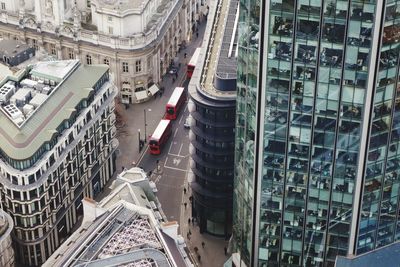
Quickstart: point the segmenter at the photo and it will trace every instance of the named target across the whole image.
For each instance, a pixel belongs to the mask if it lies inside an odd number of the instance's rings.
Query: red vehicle
[[[194,71],[196,65],[198,61],[201,49],[202,48],[196,48],[196,49],[194,53],[187,66],[187,78],[191,78]]]
[[[167,104],[166,105],[166,110],[165,119],[174,120],[176,119],[179,112],[181,108],[184,104],[186,100],[186,94],[183,87],[176,87],[169,100]]]
[[[150,154],[156,155],[160,155],[162,147],[165,145],[169,138],[171,134],[172,130],[171,126],[171,122],[170,120],[162,119],[155,130],[153,134],[149,139],[149,142]]]

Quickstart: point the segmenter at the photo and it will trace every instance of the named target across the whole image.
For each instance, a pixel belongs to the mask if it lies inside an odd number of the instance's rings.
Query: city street
[[[149,155],[147,142],[142,151],[139,152],[139,134],[142,141],[145,136],[151,136],[158,124],[165,114],[165,107],[175,87],[180,86],[187,88],[189,80],[186,80],[186,65],[197,47],[201,46],[205,25],[204,21],[199,27],[199,37],[194,36],[193,42],[187,43],[186,48],[181,50],[177,56],[181,65],[178,71],[177,76],[169,74],[165,75],[160,86],[165,88],[163,94],[147,102],[139,104],[131,105],[127,108],[118,102],[116,106],[117,120],[117,135],[119,142],[119,154],[117,160],[117,170],[118,174],[123,168],[129,168],[135,166],[141,167],[147,172],[153,172],[151,179],[155,181],[158,189],[157,195],[162,205],[163,211],[169,220],[175,220],[179,221],[180,215],[180,208],[182,201],[183,186],[187,173],[189,158],[189,139],[188,141],[189,129],[184,129],[183,124],[189,113],[185,104],[181,111],[177,120],[173,121],[173,126],[172,135],[160,155]],[[162,174],[156,174],[157,164],[158,159]],[[187,55],[186,59],[184,56],[185,52]],[[107,194],[107,189],[103,194]]]
[[[172,135],[160,155],[151,155],[148,151],[148,146],[142,157],[137,164],[147,172],[152,172],[151,179],[156,183],[158,191],[157,195],[162,205],[163,210],[169,220],[179,220],[183,186],[189,162],[189,129],[184,128],[183,124],[185,119],[189,113],[185,105],[177,120],[173,121],[173,126]],[[156,160],[159,160],[160,172],[156,172],[157,166]]]
[[[202,260],[196,264],[204,266],[222,266],[228,257],[224,253],[224,247],[228,246],[227,241],[205,234],[200,234],[199,229],[196,224],[188,224],[188,218],[191,218],[190,199],[191,191],[187,179],[189,168],[189,129],[184,128],[183,124],[189,113],[186,102],[177,119],[173,121],[172,134],[160,155],[151,155],[148,151],[147,142],[142,151],[139,151],[139,137],[142,141],[145,136],[151,136],[158,124],[165,114],[165,107],[175,87],[182,86],[186,89],[190,80],[186,80],[186,65],[189,61],[196,48],[201,46],[203,35],[206,24],[204,20],[199,26],[198,37],[194,36],[192,42],[187,43],[186,47],[177,56],[181,65],[176,76],[169,74],[165,75],[160,86],[165,88],[164,93],[160,96],[142,104],[131,105],[127,108],[118,102],[116,106],[117,120],[117,135],[119,142],[119,154],[117,158],[117,173],[121,173],[121,169],[136,166],[142,167],[146,172],[151,173],[150,179],[155,182],[158,190],[156,194],[162,206],[163,211],[169,221],[178,221],[180,225],[179,232],[184,237],[191,252],[192,258],[197,259],[194,249],[200,247],[202,242],[206,243],[207,247],[201,250]],[[106,188],[99,198],[109,193],[110,189]],[[186,236],[188,231],[192,232],[190,238]],[[186,187],[187,193],[182,193]],[[186,52],[188,57],[183,57]],[[188,203],[186,209],[184,203]],[[158,159],[159,172],[157,166]]]

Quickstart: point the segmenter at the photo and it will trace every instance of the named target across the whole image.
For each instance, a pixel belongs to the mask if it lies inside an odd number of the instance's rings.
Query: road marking
[[[180,125],[184,116],[182,115],[180,119],[178,124]]]
[[[174,137],[175,139],[178,129],[177,127],[174,134]],[[177,143],[175,142],[174,142],[175,144]]]
[[[179,155],[180,155],[183,145],[184,144],[181,144],[178,154]]]
[[[148,147],[147,145],[145,149],[145,150],[141,155],[136,165],[137,168],[139,166],[141,162],[141,161],[146,153],[147,153]]]
[[[157,183],[159,182],[162,176],[160,175],[158,175],[154,182]]]
[[[166,164],[168,160],[168,156],[167,156],[164,163],[164,167],[166,167]]]
[[[166,166],[163,167],[165,168],[179,171],[187,172],[187,170],[183,169],[177,168]]]
[[[178,166],[181,161],[182,160],[178,158],[174,158],[173,160],[173,164],[176,166]]]
[[[187,158],[185,157],[189,156],[189,154],[185,156],[180,155],[171,153],[168,153],[168,155],[182,158]]]
[[[168,152],[169,155],[173,144],[173,142],[171,142]]]

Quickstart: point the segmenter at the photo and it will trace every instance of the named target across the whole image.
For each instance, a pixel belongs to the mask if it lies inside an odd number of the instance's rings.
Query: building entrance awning
[[[153,84],[148,90],[150,95],[154,96],[159,90],[158,86],[155,84]]]
[[[138,102],[142,102],[146,100],[148,97],[146,90],[142,90],[144,91],[135,92],[136,101]]]

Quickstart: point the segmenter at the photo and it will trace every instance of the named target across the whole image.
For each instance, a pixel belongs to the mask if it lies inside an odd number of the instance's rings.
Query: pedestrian
[[[178,77],[178,73],[176,71],[175,76],[177,79]]]
[[[196,38],[198,38],[199,34],[200,33],[196,32]]]
[[[172,78],[172,82],[174,83],[175,82],[175,78]]]
[[[224,247],[224,254],[227,255],[227,249],[228,248]]]
[[[188,217],[188,223],[190,226],[191,221],[190,217],[189,219]]]
[[[192,224],[193,226],[195,222],[195,218],[192,218]]]
[[[187,191],[185,187],[183,189],[184,194],[186,194],[186,190]]]
[[[198,258],[197,256],[199,263],[201,261],[201,257],[199,253]]]
[[[184,206],[186,210],[187,207],[187,202],[184,202]]]
[[[197,255],[198,252],[198,247],[194,247],[194,250]]]
[[[189,234],[190,236],[192,234],[190,228],[188,232]]]
[[[201,244],[203,249],[205,248],[205,242],[203,240]]]
[[[194,201],[193,200],[193,196],[190,196],[189,199],[190,202]]]
[[[184,58],[188,57],[187,56],[187,53],[184,53]]]

